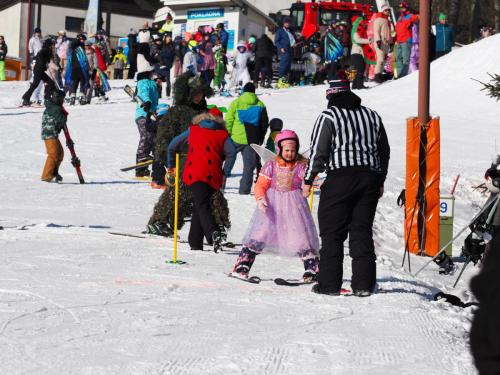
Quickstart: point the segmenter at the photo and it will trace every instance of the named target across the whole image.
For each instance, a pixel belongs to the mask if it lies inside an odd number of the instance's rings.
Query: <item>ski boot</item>
[[[247,279],[251,268],[255,260],[257,253],[253,251],[247,247],[243,247],[235,264],[231,273],[232,276],[238,278]]]
[[[75,96],[71,96],[69,104],[70,106],[74,106],[76,101],[76,97]]]
[[[58,169],[57,168],[54,172],[54,178],[57,183],[59,183],[63,181],[63,177],[58,173]]]
[[[83,97],[85,96],[80,96],[79,99],[79,103],[80,105],[84,105],[88,104],[85,98]]]
[[[23,99],[22,105],[20,106],[25,107],[29,107],[31,106],[31,102],[28,100]]]
[[[372,292],[368,290],[353,290],[353,295],[357,297],[367,297],[371,296]]]
[[[169,238],[173,238],[174,231],[173,233],[173,231],[168,224],[162,223],[157,221],[152,224],[148,224],[147,226],[146,233],[154,235],[161,236]]]
[[[216,254],[217,253],[221,251],[223,247],[223,242],[226,241],[227,236],[225,232],[222,230],[218,230],[213,232],[212,237],[213,250]]]
[[[304,283],[312,283],[317,281],[317,274],[310,271],[306,271],[302,276]]]
[[[279,79],[276,88],[281,89],[285,89],[290,87],[290,85],[287,80],[286,78],[282,77],[280,78]]]
[[[439,255],[439,257],[435,259],[435,263],[439,266],[439,274],[450,275],[451,275],[455,272],[456,268],[456,267],[454,263],[451,258],[444,252]]]

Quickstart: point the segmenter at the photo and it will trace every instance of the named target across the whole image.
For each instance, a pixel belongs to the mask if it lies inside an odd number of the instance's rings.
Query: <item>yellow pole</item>
[[[313,205],[314,191],[315,189],[313,185],[311,188],[310,194],[309,201],[310,212],[311,211],[312,213]]]
[[[179,184],[179,155],[177,152],[176,156],[176,160],[175,181],[175,190],[174,213],[174,242],[173,259],[173,263],[177,263],[177,246],[178,238],[177,234],[178,230],[178,218]]]

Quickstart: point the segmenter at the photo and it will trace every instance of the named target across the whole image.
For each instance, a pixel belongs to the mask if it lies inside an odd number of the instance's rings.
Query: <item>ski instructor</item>
[[[390,156],[390,149],[386,133],[380,116],[374,111],[361,105],[361,99],[350,90],[349,83],[342,71],[330,82],[327,92],[328,108],[321,113],[316,121],[311,138],[311,155],[304,179],[303,192],[305,197],[309,196],[312,184],[317,174],[326,170],[327,177],[321,188],[318,216],[321,241],[319,274],[318,283],[313,286],[313,292],[321,294],[336,295],[341,293],[343,274],[344,242],[349,234],[349,253],[352,259],[352,277],[351,286],[354,295],[361,297],[369,296],[373,293],[376,281],[376,267],[372,228],[378,200],[383,194]]]

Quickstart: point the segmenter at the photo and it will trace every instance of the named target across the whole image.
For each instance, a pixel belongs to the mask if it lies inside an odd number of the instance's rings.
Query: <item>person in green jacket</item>
[[[253,83],[249,82],[244,86],[242,95],[233,101],[230,106],[226,115],[226,127],[234,143],[236,144],[237,152],[241,152],[243,159],[243,174],[240,181],[239,194],[246,195],[250,194],[253,181],[253,173],[258,163],[258,158],[256,153],[249,145],[254,143],[262,146],[269,124],[267,110],[263,102],[258,99],[255,93],[255,87]]]

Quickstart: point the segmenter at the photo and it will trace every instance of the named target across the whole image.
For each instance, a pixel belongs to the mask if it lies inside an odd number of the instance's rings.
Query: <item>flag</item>
[[[97,32],[99,12],[99,0],[89,0],[89,5],[87,13],[84,24],[84,32],[88,35],[95,35]]]

